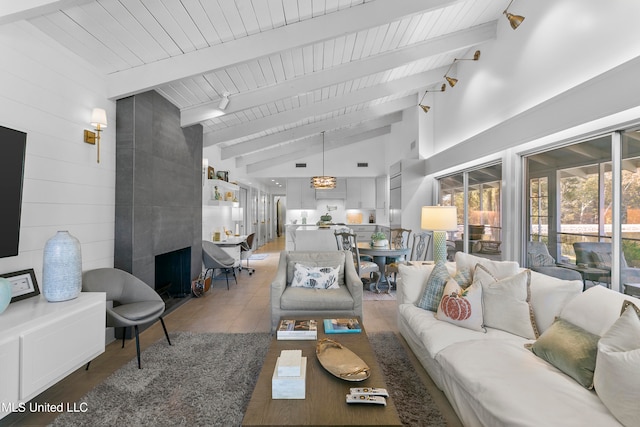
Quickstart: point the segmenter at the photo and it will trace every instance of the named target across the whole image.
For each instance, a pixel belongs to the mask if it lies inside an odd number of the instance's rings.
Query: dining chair
[[[428,232],[421,232],[413,235],[412,249],[410,254],[409,261],[423,262],[427,260],[428,249],[432,234]],[[396,284],[398,269],[398,263],[403,261],[400,261],[385,265],[385,276],[389,282],[395,286]],[[390,279],[393,274],[393,281]]]
[[[356,270],[364,285],[369,285],[371,290],[372,286],[377,290],[378,283],[380,278],[380,270],[377,264],[369,257],[360,255],[357,243],[357,236],[356,234],[344,231],[336,231],[335,234],[338,250],[343,250],[350,251],[353,256],[353,260]]]

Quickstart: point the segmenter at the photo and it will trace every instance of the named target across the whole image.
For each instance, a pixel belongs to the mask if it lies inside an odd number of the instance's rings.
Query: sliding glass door
[[[491,164],[472,170],[456,173],[439,179],[439,204],[446,206],[457,206],[458,230],[449,234],[448,249],[448,255],[451,260],[457,251],[462,251],[491,259],[502,259],[502,252],[501,248],[502,240],[501,197],[502,169],[501,164]]]
[[[531,155],[525,158],[528,205],[527,215],[528,227],[528,241],[541,241],[546,243],[550,254],[560,263],[580,269],[587,281],[623,290],[625,284],[640,282],[640,132],[635,129],[602,136],[560,148]],[[590,269],[594,274],[585,273],[585,269]]]

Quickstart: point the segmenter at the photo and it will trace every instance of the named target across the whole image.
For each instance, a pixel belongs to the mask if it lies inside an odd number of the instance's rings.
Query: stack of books
[[[324,330],[326,334],[356,333],[361,333],[361,327],[357,318],[341,318],[339,319],[324,319]]]
[[[284,319],[281,320],[277,330],[277,340],[317,340],[317,320],[294,320]]]

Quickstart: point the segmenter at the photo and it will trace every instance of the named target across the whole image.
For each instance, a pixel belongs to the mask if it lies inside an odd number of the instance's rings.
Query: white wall
[[[0,26],[0,125],[27,133],[26,155],[19,253],[16,257],[0,258],[0,272],[5,273],[31,268],[35,270],[38,282],[42,286],[42,253],[45,242],[59,230],[67,230],[81,241],[83,270],[113,266],[115,186],[115,103],[107,100],[105,81],[91,65],[65,50],[25,21]],[[108,127],[102,134],[101,164],[96,163],[96,147],[83,142],[83,129],[90,129],[91,110],[95,107],[107,109]]]
[[[638,106],[639,86],[633,72],[604,76],[605,72],[640,56],[636,41],[640,39],[640,28],[636,23],[640,8],[640,3],[626,0],[614,0],[605,2],[598,0],[542,0],[533,2],[517,2],[510,11],[525,16],[525,20],[517,30],[512,30],[504,18],[498,24],[497,39],[480,46],[481,57],[478,62],[470,61],[460,62],[457,67],[458,84],[435,99],[430,113],[434,114],[435,151],[440,152],[467,140],[462,150],[451,150],[449,157],[437,156],[430,165],[434,170],[469,161],[504,148],[531,141],[559,131],[627,109],[633,101]],[[626,67],[640,70],[635,63]],[[516,126],[508,127],[509,121],[516,122]],[[472,56],[473,48],[466,57]]]

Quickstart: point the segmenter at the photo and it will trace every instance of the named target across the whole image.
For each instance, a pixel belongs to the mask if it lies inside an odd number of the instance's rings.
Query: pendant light
[[[325,134],[325,130],[322,133],[322,160],[323,165],[322,168],[322,176],[315,176],[311,178],[311,186],[316,189],[332,189],[336,188],[336,177],[330,176],[326,176],[324,170],[324,162],[325,142],[324,138]]]

